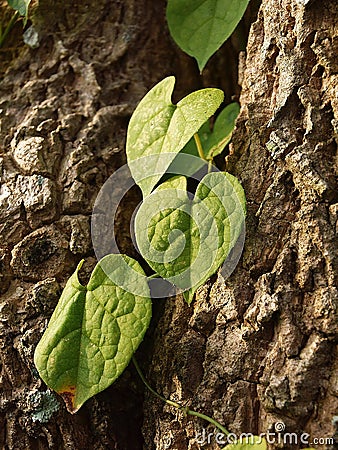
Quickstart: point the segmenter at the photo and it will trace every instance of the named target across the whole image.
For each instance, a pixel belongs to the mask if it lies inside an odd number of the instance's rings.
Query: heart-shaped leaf
[[[196,59],[201,72],[208,60],[219,48],[232,33],[242,17],[250,0],[168,0],[167,9],[167,19],[170,32],[173,38],[182,50]]]
[[[244,192],[238,180],[230,174],[222,172],[213,172],[206,175],[198,186],[194,199],[190,199],[186,191],[186,177],[176,177],[165,182],[147,198],[143,202],[135,217],[135,231],[137,244],[141,254],[152,268],[163,278],[184,290],[185,299],[190,303],[196,290],[200,286],[218,269],[234,246],[243,228],[245,215],[245,199]]]
[[[156,85],[141,101],[132,115],[128,128],[126,148],[128,163],[132,176],[141,189],[145,198],[149,194],[166,171],[178,152],[180,152],[193,135],[197,132],[206,120],[213,115],[223,100],[224,96],[222,90],[210,88],[200,90],[188,95],[175,105],[170,102],[175,82],[175,77],[168,77]]]
[[[240,111],[240,107],[238,103],[231,103],[223,109],[219,115],[218,115],[212,130],[210,126],[209,120],[202,126],[198,132],[206,160],[211,160],[222,152],[226,145],[230,142],[236,119]],[[186,145],[182,151],[182,152],[196,156],[199,156],[194,138],[192,138]]]
[[[238,442],[230,444],[223,448],[222,450],[267,450],[267,443],[265,439],[259,436],[249,436],[251,437],[243,438],[241,442]]]
[[[136,261],[124,255],[111,255],[105,257],[96,266],[86,287],[80,284],[77,275],[82,263],[78,267],[67,283],[57,306],[50,320],[49,324],[36,349],[34,358],[37,369],[44,382],[63,397],[69,412],[75,413],[86,400],[111,385],[122,373],[142,340],[151,318],[151,303],[148,286],[142,269]],[[139,292],[144,292],[144,297],[132,294],[136,285]],[[126,285],[126,265],[129,267],[128,280]],[[128,284],[131,289],[125,289]]]

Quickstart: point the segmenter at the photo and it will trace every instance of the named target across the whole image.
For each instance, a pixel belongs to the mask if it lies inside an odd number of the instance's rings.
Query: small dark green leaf
[[[171,35],[180,48],[188,54],[192,56],[197,60],[200,71],[202,71],[208,60],[219,48],[232,33],[246,10],[249,0],[168,0],[167,11],[167,19]]]
[[[96,266],[86,287],[80,284],[77,275],[82,263],[78,267],[67,283],[58,304],[42,337],[35,351],[34,360],[40,375],[44,382],[63,397],[69,412],[75,413],[86,400],[111,385],[122,373],[142,340],[151,318],[151,303],[149,290],[144,273],[136,261],[126,256],[118,254],[105,256]],[[133,294],[136,285],[139,292],[144,292],[144,297]],[[130,270],[125,269],[126,264]]]
[[[222,152],[227,144],[230,142],[236,119],[239,113],[240,108],[238,103],[231,103],[223,109],[219,115],[218,115],[212,131],[208,120],[198,132],[205,156],[206,160],[211,160]],[[198,153],[194,138],[192,138],[186,145],[182,151],[183,153],[187,153],[198,157]]]
[[[240,108],[238,103],[233,103],[226,106],[218,116],[216,120],[212,131],[204,147],[205,151],[206,159],[211,160],[222,152],[226,145],[230,142],[236,119],[239,113]]]

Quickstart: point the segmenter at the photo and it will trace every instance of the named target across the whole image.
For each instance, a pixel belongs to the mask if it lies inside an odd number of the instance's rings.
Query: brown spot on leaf
[[[66,405],[67,410],[72,414],[76,413],[77,412],[79,408],[75,406],[74,402],[75,398],[76,387],[75,386],[71,386],[66,388],[62,391],[58,392],[60,394],[64,401]]]

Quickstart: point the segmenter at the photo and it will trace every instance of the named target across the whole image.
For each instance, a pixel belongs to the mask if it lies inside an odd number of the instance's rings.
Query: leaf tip
[[[201,59],[201,61],[197,58],[195,58],[197,62],[200,74],[201,76],[203,71],[203,70],[205,67],[207,61],[202,61]]]
[[[194,298],[195,291],[192,289],[186,290],[188,291],[183,292],[183,297],[185,301],[188,305],[189,306],[191,306],[191,304]]]
[[[81,405],[77,405],[75,402],[75,398],[76,388],[75,386],[70,386],[66,388],[65,387],[62,391],[58,391],[58,393],[63,399],[65,403],[67,410],[72,414],[74,414],[80,409]]]

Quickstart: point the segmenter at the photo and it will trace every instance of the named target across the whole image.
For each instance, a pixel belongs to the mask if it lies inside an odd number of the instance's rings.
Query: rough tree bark
[[[39,34],[40,48],[32,49],[22,45],[22,26],[17,24],[0,54],[0,121],[0,297],[0,449],[141,449],[143,445],[142,428],[143,389],[136,374],[128,369],[113,387],[90,401],[74,417],[67,413],[63,405],[40,381],[33,363],[33,353],[67,279],[81,258],[86,258],[86,272],[90,272],[95,263],[90,236],[90,216],[95,198],[104,181],[119,167],[125,163],[125,136],[130,115],[141,98],[152,86],[169,74],[176,74],[178,79],[175,95],[177,99],[203,85],[195,63],[175,46],[169,36],[165,21],[165,1],[62,1],[40,0],[32,21]],[[131,192],[124,203],[116,223],[121,251],[137,258],[128,236],[129,219],[138,198],[137,192]],[[226,78],[220,70],[205,73],[205,84],[222,85],[229,95],[236,94],[236,70],[229,70]],[[236,41],[226,46],[213,64],[228,57],[236,62]],[[2,13],[7,2],[3,0],[0,4]]]
[[[337,251],[333,242],[337,218],[335,173],[336,165],[337,100],[334,91],[337,84],[337,7],[334,1],[263,0],[257,22],[252,26],[242,81],[242,110],[227,163],[228,170],[241,178],[248,198],[247,244],[240,264],[229,280],[215,279],[202,288],[190,309],[179,299],[156,302],[153,325],[138,355],[152,385],[165,395],[184,402],[218,419],[234,432],[264,432],[283,419],[288,431],[308,431],[313,437],[333,436],[331,420],[337,406],[338,387],[333,375],[338,363],[334,348],[337,329],[336,301]],[[125,163],[124,145],[127,123],[135,105],[148,89],[168,74],[178,75],[177,99],[203,85],[220,85],[229,96],[239,93],[228,59],[236,57],[236,41],[226,46],[200,78],[193,61],[181,53],[170,40],[164,20],[165,1],[94,1],[56,2],[41,0],[34,21],[40,36],[40,48],[33,50],[11,41],[0,57],[6,67],[1,84],[0,205],[0,346],[0,447],[6,449],[114,449],[123,450],[198,449],[195,432],[204,424],[176,413],[145,393],[131,367],[111,388],[87,402],[77,415],[71,416],[39,380],[32,361],[33,352],[65,282],[79,260],[85,257],[88,274],[95,262],[91,246],[89,223],[93,203],[101,185],[113,171]],[[116,224],[121,236],[121,250],[133,256],[127,221],[138,195],[135,191],[130,196]],[[255,7],[247,15],[247,22],[254,17]],[[207,448],[218,448],[214,441]]]
[[[241,261],[233,275],[227,281],[220,278],[201,289],[193,306],[189,309],[180,298],[167,302],[158,326],[149,376],[153,384],[167,396],[213,416],[235,433],[251,432],[255,433],[274,432],[276,422],[284,422],[286,432],[310,433],[309,444],[315,438],[333,438],[335,431],[332,421],[337,412],[338,400],[336,339],[337,335],[337,165],[338,9],[336,0],[313,1],[279,0],[263,0],[257,20],[252,26],[247,47],[246,66],[242,77],[241,110],[227,162],[227,170],[235,174],[242,180],[248,200],[248,211],[245,249]],[[148,449],[201,449],[195,438],[199,425],[148,396],[144,429]],[[294,441],[292,445],[274,443],[271,448],[300,448]],[[205,448],[218,449],[214,436]],[[315,448],[334,448],[334,444],[322,444]]]

